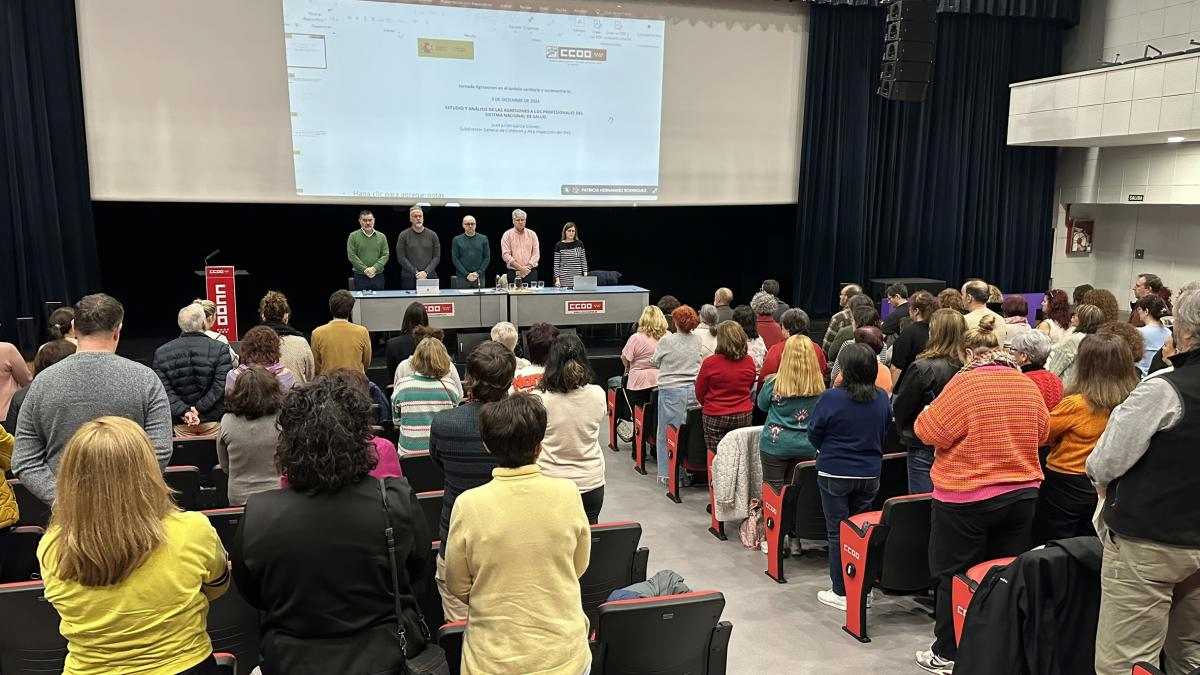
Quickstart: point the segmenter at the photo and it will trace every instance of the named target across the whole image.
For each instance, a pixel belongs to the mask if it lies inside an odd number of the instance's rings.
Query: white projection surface
[[[661,20],[603,17],[360,0],[283,0],[286,51],[296,191],[299,195],[385,199],[485,199],[654,201],[659,192],[659,144],[665,23]],[[369,101],[360,94],[374,92]]]

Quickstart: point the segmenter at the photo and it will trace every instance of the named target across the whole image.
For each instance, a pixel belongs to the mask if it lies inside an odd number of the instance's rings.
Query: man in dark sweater
[[[464,233],[455,237],[452,242],[452,261],[456,272],[455,287],[479,288],[486,280],[487,269],[490,263],[490,247],[488,239],[485,235],[476,232],[477,223],[473,215],[466,215],[462,222]]]
[[[459,407],[437,413],[433,417],[430,429],[429,449],[432,460],[444,474],[444,494],[438,534],[439,541],[445,543],[451,515],[456,498],[465,491],[488,483],[498,462],[483,445],[479,427],[479,415],[483,405],[505,397],[512,382],[516,366],[515,355],[501,343],[490,341],[481,344],[472,351],[467,360],[467,379],[470,384],[465,403]],[[445,580],[444,547],[437,558],[436,578],[447,623],[467,619],[467,606],[447,590]]]
[[[884,301],[891,306],[891,310],[882,325],[882,331],[886,337],[893,337],[898,335],[911,321],[908,310],[908,294],[907,287],[903,284],[893,284],[886,287]]]
[[[401,281],[401,289],[415,289],[417,280],[437,278],[437,267],[440,260],[440,242],[435,232],[425,227],[423,210],[418,206],[413,206],[409,212],[411,226],[398,235],[396,246],[397,259],[402,268]]]

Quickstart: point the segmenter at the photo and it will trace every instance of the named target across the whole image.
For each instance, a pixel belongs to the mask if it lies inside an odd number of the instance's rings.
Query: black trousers
[[[604,495],[604,486],[602,486],[580,494],[586,515],[590,524],[595,524],[599,522],[598,518],[603,505]]]
[[[214,657],[211,654],[207,659],[179,673],[178,675],[218,675],[224,672],[218,666]]]
[[[933,500],[929,549],[931,575],[936,579],[935,640],[932,649],[935,654],[945,659],[954,660],[958,651],[954,636],[951,592],[953,576],[979,563],[999,557],[1018,555],[1030,549],[1032,525],[1037,502],[1035,490],[1022,490],[1019,495],[1007,494],[974,503],[954,504]]]
[[[763,480],[778,492],[790,476],[793,468],[798,462],[806,460],[801,457],[779,457],[761,452],[761,459]]]
[[[1047,469],[1039,494],[1034,527],[1034,545],[1039,545],[1051,540],[1083,536],[1096,536],[1092,520],[1098,501],[1096,490],[1087,475],[1070,475]]]
[[[646,388],[648,389],[634,390],[626,389],[625,391],[631,410],[635,406],[645,406],[650,400],[653,392],[653,388]]]

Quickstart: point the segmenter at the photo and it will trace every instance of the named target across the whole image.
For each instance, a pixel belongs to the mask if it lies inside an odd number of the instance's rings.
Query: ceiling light
[[[1171,136],[1167,138],[1167,143],[1180,143],[1186,140],[1184,136]]]

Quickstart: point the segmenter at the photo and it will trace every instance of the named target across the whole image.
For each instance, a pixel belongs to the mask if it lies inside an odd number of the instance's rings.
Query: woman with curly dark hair
[[[259,302],[259,313],[262,324],[272,329],[281,339],[281,355],[280,360],[295,376],[299,383],[311,381],[315,375],[315,363],[311,345],[301,332],[289,325],[291,309],[285,294],[273,290],[267,292]]]
[[[1044,319],[1037,327],[1037,330],[1047,335],[1051,340],[1052,345],[1061,342],[1069,331],[1072,313],[1069,299],[1065,291],[1058,289],[1052,289],[1044,294],[1041,307]]]
[[[371,479],[368,474],[377,463],[370,430],[371,399],[346,378],[326,377],[288,393],[279,412],[280,435],[275,464],[291,488],[251,494],[231,549],[234,581],[247,602],[261,611],[260,650],[263,672],[400,672],[405,658],[420,651],[428,637],[412,588],[421,577],[432,548],[429,529],[407,480],[401,478]],[[402,650],[397,639],[397,622],[407,649]]]
[[[1120,307],[1116,297],[1112,292],[1106,289],[1099,288],[1095,288],[1084,294],[1083,304],[1095,306],[1100,309],[1104,317],[1104,323],[1116,321],[1120,320]]]
[[[226,377],[225,388],[226,397],[232,393],[236,379],[253,365],[260,365],[276,377],[285,393],[296,384],[296,375],[281,363],[281,339],[275,331],[265,325],[252,328],[243,337],[239,345],[240,365],[229,372]]]

